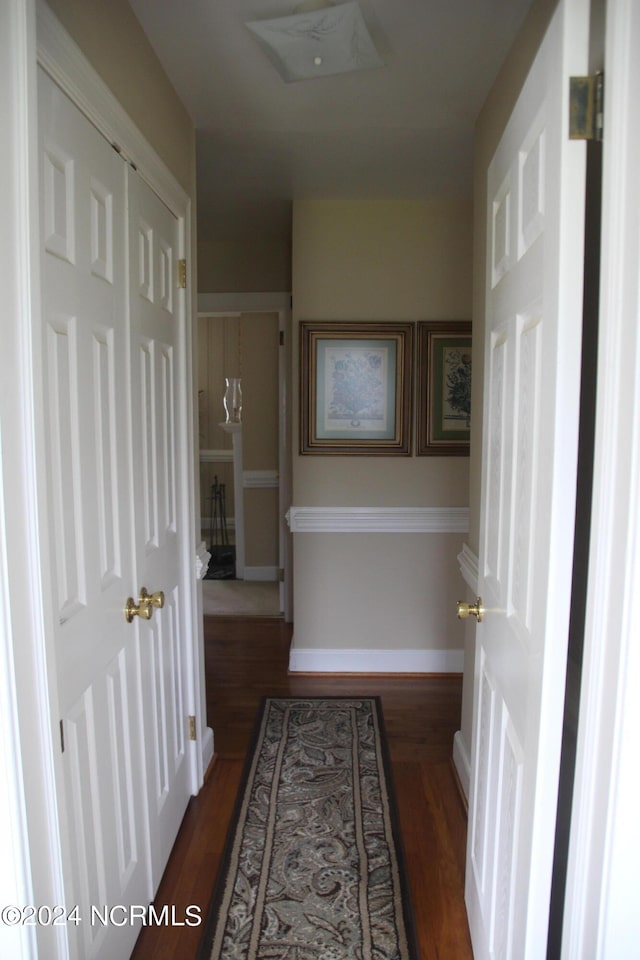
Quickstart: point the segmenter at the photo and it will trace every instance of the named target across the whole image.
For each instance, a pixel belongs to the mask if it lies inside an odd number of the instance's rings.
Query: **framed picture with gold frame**
[[[344,455],[350,456],[411,455],[413,342],[414,324],[401,322],[363,321],[355,322],[303,321],[300,326],[301,357],[300,378],[301,402],[300,453],[307,454]]]
[[[470,435],[472,354],[471,322],[465,321],[422,321],[417,324],[417,456],[469,456]]]

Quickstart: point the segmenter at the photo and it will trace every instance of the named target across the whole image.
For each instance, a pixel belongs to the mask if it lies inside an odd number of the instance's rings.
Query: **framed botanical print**
[[[417,455],[422,456],[463,456],[469,454],[470,432],[472,355],[471,323],[467,321],[428,322],[418,322],[417,339],[417,392],[418,396],[417,429]]]
[[[306,454],[353,455],[411,455],[413,324],[398,322],[304,322],[300,325],[301,347],[301,425],[300,452]]]

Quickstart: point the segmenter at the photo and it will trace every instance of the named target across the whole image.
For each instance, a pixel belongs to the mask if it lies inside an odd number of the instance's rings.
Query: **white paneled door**
[[[39,71],[39,105],[42,277],[42,367],[47,437],[45,463],[54,623],[51,680],[64,738],[59,793],[63,837],[69,867],[66,879],[67,904],[77,904],[81,923],[67,925],[72,957],[111,959],[128,957],[140,927],[130,923],[102,922],[91,909],[148,904],[155,890],[191,791],[187,749],[186,685],[181,624],[183,584],[177,509],[175,356],[179,328],[176,283],[177,223],[156,197],[43,71]],[[147,620],[137,616],[128,624],[123,613],[128,596],[138,601],[141,587],[165,593],[165,604]]]
[[[190,796],[190,779],[186,695],[186,647],[182,642],[184,618],[181,555],[176,484],[180,475],[176,429],[178,329],[178,276],[179,223],[136,173],[127,168],[131,329],[131,368],[135,554],[138,585],[151,593],[162,590],[165,604],[149,621],[138,620],[144,717],[144,739],[151,836],[151,871],[154,890],[159,882]]]
[[[478,960],[545,957],[555,823],[571,583],[579,404],[585,173],[585,144],[568,140],[568,77],[586,73],[589,5],[585,0],[561,0],[487,173],[487,245],[485,371],[480,562],[480,586],[486,613],[476,629],[471,795],[470,799],[466,896],[474,953]]]

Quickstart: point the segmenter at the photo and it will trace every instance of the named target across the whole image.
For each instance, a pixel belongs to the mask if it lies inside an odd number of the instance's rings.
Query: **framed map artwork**
[[[305,322],[301,322],[301,428],[300,451],[304,454],[357,455],[411,455],[412,366],[413,325],[409,323],[383,322]]]

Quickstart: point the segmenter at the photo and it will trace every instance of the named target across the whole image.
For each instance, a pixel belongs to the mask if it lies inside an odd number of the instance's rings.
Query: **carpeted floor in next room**
[[[268,582],[237,580],[212,580],[203,580],[203,611],[205,616],[245,616],[276,617],[280,616],[279,584],[275,582]]]
[[[176,915],[183,916],[187,905],[197,905],[206,916],[232,815],[245,758],[262,696],[381,696],[408,878],[413,905],[420,960],[473,960],[464,901],[466,816],[451,766],[453,738],[460,725],[462,678],[458,676],[308,676],[287,674],[292,630],[283,620],[216,616],[205,618],[205,653],[208,721],[215,734],[216,760],[199,795],[191,800],[154,904],[159,908],[165,904],[175,906]],[[203,928],[166,926],[143,928],[131,960],[196,960]]]

